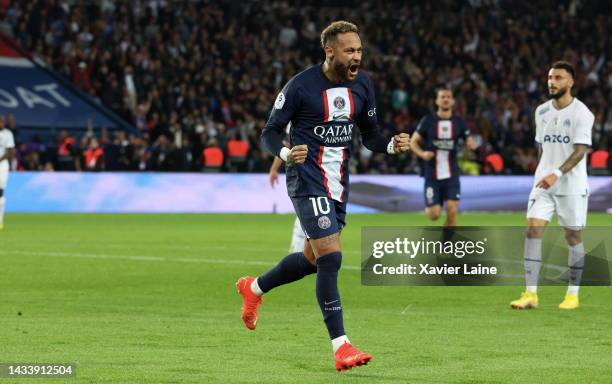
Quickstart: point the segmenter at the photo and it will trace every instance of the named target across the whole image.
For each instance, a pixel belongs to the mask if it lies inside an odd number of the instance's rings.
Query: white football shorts
[[[543,189],[539,188],[535,188],[530,192],[527,213],[527,219],[531,218],[542,219],[550,222],[555,212],[558,217],[558,224],[566,228],[579,230],[586,226],[588,206],[588,195],[554,195]]]

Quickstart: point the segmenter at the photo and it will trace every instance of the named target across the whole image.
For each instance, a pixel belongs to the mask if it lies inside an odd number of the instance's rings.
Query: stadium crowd
[[[607,153],[612,146],[612,79],[612,38],[609,8],[605,1],[506,1],[502,0],[379,2],[318,1],[316,5],[291,5],[287,2],[231,1],[119,1],[79,2],[64,0],[0,1],[0,32],[10,36],[85,92],[133,124],[141,134],[87,130],[85,135],[59,130],[54,141],[39,136],[18,145],[18,166],[24,170],[82,170],[225,171],[266,172],[272,158],[261,150],[259,135],[278,91],[291,76],[323,59],[318,34],[333,19],[348,19],[360,25],[365,50],[363,68],[375,80],[380,126],[387,135],[402,131],[412,132],[423,115],[432,110],[434,89],[444,83],[455,89],[456,113],[464,118],[481,146],[475,152],[463,150],[461,165],[465,173],[533,174],[537,161],[534,143],[533,109],[547,98],[546,75],[550,64],[559,58],[572,62],[578,72],[575,93],[596,115],[592,148]],[[414,154],[389,158],[356,146],[351,167],[355,173],[415,173],[420,169]],[[17,128],[9,115],[7,125]]]

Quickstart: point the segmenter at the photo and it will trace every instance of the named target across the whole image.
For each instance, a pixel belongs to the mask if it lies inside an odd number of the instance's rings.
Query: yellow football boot
[[[578,295],[576,294],[566,294],[564,299],[562,303],[559,304],[559,309],[563,309],[570,310],[575,309],[579,307],[579,302]]]
[[[537,308],[539,302],[538,298],[537,293],[533,292],[522,292],[520,299],[512,301],[510,304],[511,307],[515,309],[528,309]]]

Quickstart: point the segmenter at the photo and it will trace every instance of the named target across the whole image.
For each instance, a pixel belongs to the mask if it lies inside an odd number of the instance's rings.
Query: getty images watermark
[[[459,227],[449,231],[438,227],[363,227],[361,250],[362,257],[361,270],[362,284],[367,285],[521,285],[525,284],[523,252],[525,229],[518,227]],[[611,269],[606,250],[612,250],[612,242],[609,238],[610,228],[598,228],[587,230],[582,234],[587,251],[582,285],[610,285]],[[561,228],[549,228],[543,240],[543,251],[541,285],[566,285],[568,280],[567,249]]]
[[[481,256],[485,254],[487,238],[476,241],[468,240],[452,241],[452,233],[448,233],[449,240],[427,240],[423,237],[417,240],[412,240],[407,237],[397,237],[392,241],[374,241],[372,248],[372,258],[380,259],[387,255],[404,256],[412,260],[419,256],[435,256],[439,255],[452,256],[459,259],[475,255]],[[444,274],[457,275],[461,274],[470,275],[478,274],[497,275],[497,267],[493,266],[489,267],[478,264],[476,266],[465,263],[459,266],[446,264],[437,265],[430,262],[414,264],[402,263],[396,266],[386,266],[381,262],[374,264],[372,268],[373,273],[379,275],[394,274],[419,275],[429,275]]]

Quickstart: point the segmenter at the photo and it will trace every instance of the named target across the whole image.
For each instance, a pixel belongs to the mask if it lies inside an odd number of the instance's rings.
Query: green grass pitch
[[[342,374],[334,371],[331,349],[316,301],[313,276],[270,292],[261,308],[257,331],[246,331],[239,317],[240,301],[233,284],[239,276],[261,273],[286,254],[293,219],[292,215],[78,215],[9,214],[0,235],[0,362],[77,363],[76,379],[55,379],[53,383],[510,383],[610,383],[612,379],[612,287],[584,287],[581,292],[581,309],[563,313],[556,308],[566,290],[562,287],[543,287],[540,291],[541,309],[530,311],[510,311],[508,302],[518,297],[522,287],[362,287],[357,269],[341,270],[340,281],[347,333],[355,345],[374,354],[373,363]],[[381,214],[377,215],[348,215],[349,224],[342,236],[345,265],[358,266],[360,226],[368,225],[428,225],[422,214]],[[524,214],[467,214],[460,216],[461,225],[524,225]],[[589,225],[610,225],[610,215],[590,214]],[[0,383],[42,383],[50,380],[0,378]]]

